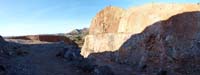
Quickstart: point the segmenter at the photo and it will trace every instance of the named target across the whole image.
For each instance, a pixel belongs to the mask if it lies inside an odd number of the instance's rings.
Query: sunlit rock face
[[[113,52],[119,49],[124,42],[131,36],[130,34],[110,33],[106,33],[106,34],[90,35],[86,36],[85,38],[85,42],[81,52],[82,55],[86,57],[90,54],[93,53],[98,53],[102,52],[111,51]]]
[[[123,17],[120,22],[118,29],[118,32],[126,33],[130,33],[134,34],[137,33],[141,33],[147,26],[151,25],[156,22],[169,19],[171,17],[174,15],[179,14],[185,12],[187,12],[198,11],[200,7],[200,5],[194,4],[148,4],[146,5],[145,5],[137,7],[130,8],[126,11],[128,12],[123,13]]]
[[[107,18],[103,20],[95,19],[100,15],[104,17],[108,16],[104,14],[99,14],[106,11],[113,13],[118,11],[105,10],[106,9],[111,8],[109,7],[108,7],[103,10],[99,13],[97,15],[92,22],[92,24],[90,28],[90,34],[85,38],[85,42],[81,52],[82,55],[86,57],[90,54],[92,53],[96,53],[108,51],[117,51],[127,40],[130,41],[136,41],[134,40],[128,40],[131,36],[132,35],[138,34],[143,32],[147,27],[151,26],[152,30],[156,32],[160,31],[160,33],[170,33],[170,36],[167,36],[168,40],[169,39],[173,37],[178,37],[175,39],[180,39],[180,40],[185,38],[189,39],[193,39],[195,35],[195,34],[192,33],[196,33],[198,29],[199,20],[198,17],[199,17],[198,13],[195,15],[191,17],[191,15],[189,16],[183,16],[178,20],[179,19],[175,19],[172,21],[168,20],[175,15],[181,14],[185,12],[192,12],[199,11],[200,9],[200,5],[194,4],[148,4],[143,6],[135,7],[131,8],[120,14],[117,15],[120,16],[120,21],[116,20],[112,20],[113,15],[108,17],[111,17],[111,21]],[[106,27],[104,25],[98,24],[102,21],[106,23],[113,23]],[[188,28],[189,25],[191,29],[191,30],[186,28]],[[187,17],[192,18],[187,20]],[[165,32],[166,28],[169,31]],[[189,21],[189,22],[191,24],[185,23]],[[156,27],[151,25],[155,25],[156,22]],[[161,22],[164,21],[167,20],[167,22]],[[180,19],[182,18],[184,18],[184,19]],[[131,46],[133,45],[128,45]]]
[[[91,23],[90,30],[89,29],[89,34],[93,34],[91,35],[95,34],[108,33],[116,33],[118,31],[119,23],[122,17],[122,13],[126,12],[125,11],[124,9],[116,7],[110,6],[109,6],[105,8],[98,13],[97,14],[93,19]]]
[[[90,35],[86,36],[83,48],[82,49],[81,54],[86,57],[91,53],[95,53],[107,51],[113,51],[117,50],[126,39],[129,39],[123,34],[119,34],[117,33],[119,25],[119,23],[122,17],[122,13],[126,12],[125,11],[124,9],[116,7],[110,6],[103,9],[103,10],[98,13],[97,14],[93,19],[91,23],[91,25],[89,30],[89,34]],[[120,38],[122,39],[117,39]]]

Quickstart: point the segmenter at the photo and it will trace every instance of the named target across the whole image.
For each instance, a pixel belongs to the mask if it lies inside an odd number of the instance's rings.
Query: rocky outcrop
[[[121,17],[120,21],[118,23],[117,21],[119,20],[105,20],[104,22],[114,23],[117,22],[118,24],[110,25],[111,29],[107,28],[102,29],[102,27],[99,27],[98,23],[96,23],[93,22],[94,20],[98,22],[99,21],[95,18],[98,18],[99,14],[99,12],[92,22],[92,24],[90,28],[90,33],[85,39],[85,43],[82,49],[81,55],[82,53],[86,58],[88,54],[93,53],[108,51],[114,51],[119,49],[119,48],[130,36],[131,35],[135,34],[140,33],[147,27],[158,21],[166,20],[175,15],[180,14],[184,12],[188,12],[197,11],[199,10],[200,6],[196,4],[147,4],[147,5],[131,8],[126,11],[126,12],[119,14]],[[108,31],[103,33],[98,31],[102,30],[116,30],[114,27],[117,26],[117,31]],[[103,10],[100,13],[104,11],[105,12],[106,10],[104,10],[112,7],[108,7]],[[117,11],[110,11],[108,9],[107,12],[119,12]],[[104,14],[100,16],[108,16]],[[98,34],[94,34],[97,32],[99,32]],[[114,17],[113,15],[109,17]],[[117,38],[118,39],[113,39],[113,38]],[[112,35],[109,34],[112,33]],[[115,42],[118,41],[120,42]],[[109,40],[109,44],[108,42]]]
[[[6,42],[2,36],[0,36],[0,54],[3,53],[3,48]]]
[[[50,42],[64,42],[66,44],[77,44],[75,43],[68,38],[64,36],[52,35],[30,35],[28,36],[24,36],[12,37],[8,37],[8,39],[17,39],[30,40],[37,41]]]
[[[4,50],[3,46],[4,48],[5,41],[3,37],[1,36],[0,35],[0,55],[3,55],[1,53],[3,53],[3,48]],[[0,74],[1,74],[1,73],[0,72]]]
[[[126,12],[125,11],[124,9],[116,7],[110,6],[108,7],[107,7],[101,11],[93,18],[89,32],[89,34],[93,34],[108,33],[116,33],[118,29],[119,23],[122,17],[122,13]]]
[[[81,54],[85,57],[87,57],[89,54],[94,53],[104,52],[109,51],[113,51],[113,52],[119,49],[124,42],[125,41],[132,35],[128,34],[112,33],[107,33],[105,34],[91,35],[87,35],[85,39],[85,42],[82,49]]]
[[[94,54],[92,54],[88,57],[97,59],[96,61],[101,64],[103,63],[105,64],[109,62],[115,62],[121,64],[119,65],[125,64],[131,66],[133,71],[136,73],[132,73],[133,75],[138,74],[149,74],[153,75],[156,74],[175,75],[182,75],[187,74],[192,75],[196,75],[200,74],[199,69],[200,68],[199,64],[200,60],[199,55],[200,55],[199,46],[200,33],[199,29],[200,27],[200,23],[198,22],[200,19],[200,13],[199,11],[196,11],[192,12],[186,12],[172,16],[168,20],[160,21],[157,22],[145,28],[143,32],[139,34],[135,34],[131,36],[128,40],[124,42],[122,46],[117,50],[119,51],[111,52],[106,52]],[[123,70],[126,72],[128,71]]]
[[[85,37],[85,40],[84,45],[82,49],[81,54],[85,57],[86,57],[91,53],[101,52],[108,51],[114,51],[119,48],[122,43],[122,41],[124,41],[128,38],[123,35],[123,34],[115,36],[118,31],[118,29],[119,23],[122,17],[122,15],[125,11],[124,9],[116,7],[110,6],[108,7],[107,7],[98,13],[93,19],[91,23],[91,27],[89,29],[89,35]],[[115,40],[118,40],[115,43],[111,43]],[[123,38],[119,40],[116,38]]]
[[[5,42],[4,38],[1,36],[0,37],[0,42]]]
[[[86,41],[83,48],[81,53],[86,57],[93,59],[96,59],[96,63],[103,65],[113,65],[112,69],[119,74],[135,75],[142,74],[147,75],[145,74],[156,75],[196,75],[200,74],[200,68],[199,64],[200,60],[199,55],[200,57],[200,50],[199,52],[200,47],[199,43],[200,35],[200,6],[196,4],[149,4],[142,6],[138,7],[129,9],[124,15],[121,20],[119,25],[118,32],[111,34],[113,35],[107,35],[111,33],[107,33],[92,35],[88,35],[85,41]],[[127,69],[123,69],[118,70],[119,66],[123,68],[125,64]],[[122,38],[122,34],[124,38]]]

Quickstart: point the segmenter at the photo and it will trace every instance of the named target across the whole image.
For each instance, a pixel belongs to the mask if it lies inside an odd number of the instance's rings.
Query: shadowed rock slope
[[[144,74],[157,75],[161,73],[164,73],[164,75],[196,75],[200,74],[200,57],[199,59],[200,53],[199,43],[200,37],[200,33],[199,29],[200,27],[200,23],[198,22],[200,19],[199,14],[200,14],[199,10],[195,12],[187,12],[179,14],[173,16],[167,20],[157,22],[149,26],[141,33],[132,35],[116,52],[107,52],[91,54],[88,58],[96,59],[96,63],[98,63],[102,65],[106,65],[109,63],[114,63],[120,65],[127,65],[126,69],[127,68],[131,68],[132,72],[128,70],[124,69],[123,72],[120,68],[120,70],[115,67],[112,67],[114,71],[118,72],[122,71],[121,74],[125,73],[134,74],[132,75],[139,74]],[[185,27],[183,28],[178,28],[180,27]],[[115,64],[111,64],[109,65],[113,65]]]

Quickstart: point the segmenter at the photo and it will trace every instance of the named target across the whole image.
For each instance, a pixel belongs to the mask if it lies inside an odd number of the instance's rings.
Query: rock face
[[[108,7],[107,7],[98,13],[92,21],[91,26],[89,29],[89,35],[85,37],[85,40],[84,45],[82,49],[81,54],[86,57],[91,53],[95,52],[95,53],[99,52],[110,51],[115,51],[115,49],[118,49],[122,43],[122,41],[124,41],[128,38],[123,35],[123,34],[115,36],[118,31],[119,23],[122,17],[122,15],[125,11],[124,9],[116,7],[110,6]],[[116,41],[116,43],[111,43],[115,40],[117,40],[117,38],[123,38],[120,40]]]
[[[118,29],[118,32],[126,33],[130,33],[134,34],[137,33],[141,33],[147,26],[151,25],[156,22],[169,19],[171,16],[185,12],[199,11],[200,5],[194,4],[148,4],[146,5],[141,6],[137,7],[134,7],[127,10],[128,11],[123,14],[124,15],[120,22]]]
[[[1,53],[3,49],[3,45],[4,46],[6,42],[2,36],[0,36],[0,53]]]
[[[186,12],[179,14],[173,16],[168,19],[163,21],[159,21],[146,28],[143,32],[138,35],[132,35],[130,39],[129,39],[123,44],[119,50],[117,58],[118,58],[119,62],[129,64],[139,65],[140,66],[136,66],[138,70],[143,71],[147,71],[144,73],[153,73],[153,71],[157,71],[162,70],[166,71],[169,75],[173,74],[177,75],[178,74],[186,74],[195,75],[200,73],[195,70],[200,70],[198,65],[199,65],[200,60],[199,56],[200,54],[199,47],[198,43],[200,35],[199,36],[200,30],[199,32],[200,26],[200,22],[199,24],[200,16],[200,12],[198,11],[194,11],[192,12]],[[143,69],[142,70],[142,66],[149,66]]]
[[[101,22],[101,19],[98,19],[101,14],[101,18],[102,17],[107,17],[107,14],[102,14],[102,13],[106,11],[110,13],[118,12],[122,10],[118,10],[112,11],[114,9],[110,9],[113,8],[117,9],[114,7],[108,7],[99,12],[95,18],[93,20],[89,31],[89,35],[85,38],[85,43],[82,49],[81,55],[82,53],[86,58],[88,54],[92,53],[108,51],[114,51],[118,49],[130,36],[131,35],[135,34],[140,33],[147,27],[151,25],[156,22],[169,19],[171,17],[174,15],[184,13],[182,12],[187,12],[198,11],[200,7],[196,4],[147,4],[147,5],[131,8],[126,11],[123,12],[125,13],[115,14],[121,17],[119,23],[118,20],[109,20],[102,20],[106,23],[115,23],[113,24],[107,24],[107,25],[112,28],[104,28],[97,22]],[[114,17],[116,15],[110,15],[110,17]],[[108,30],[104,32],[99,32],[103,30]],[[110,36],[110,33],[112,33],[112,36]],[[109,48],[105,46],[109,46],[111,48]],[[114,39],[112,38],[116,38],[116,40]],[[94,22],[95,20],[95,24]],[[117,25],[116,23],[117,21]],[[114,49],[113,47],[114,45]]]
[[[0,38],[0,42],[5,42],[5,41],[1,35]]]
[[[3,50],[2,46],[3,47],[5,43],[5,41],[1,35],[0,38],[0,54],[1,54]],[[1,74],[1,73],[0,72],[0,74]]]
[[[93,18],[91,26],[89,32],[89,34],[93,34],[106,33],[116,33],[118,30],[119,23],[121,19],[122,15],[122,13],[126,12],[125,11],[124,9],[116,7],[110,6],[108,7],[107,7],[101,11]]]
[[[110,51],[114,51],[118,50],[123,43],[132,35],[128,34],[122,34],[118,33],[120,34],[112,33],[108,33],[104,34],[92,35],[87,35],[85,39],[85,42],[81,51],[81,54],[85,57],[86,57],[90,54],[92,53],[96,53]]]
[[[61,42],[62,41],[66,43],[64,44],[76,44],[68,38],[63,36],[51,35],[28,35],[30,36],[26,36],[12,37],[7,38],[10,39],[18,39],[29,40],[38,41],[51,42]]]
[[[121,20],[118,28],[118,32],[110,34],[111,33],[105,33],[93,35],[88,35],[86,39],[85,38],[85,43],[83,48],[81,54],[89,58],[95,58],[97,62],[102,65],[113,63],[121,65],[126,65],[131,66],[132,73],[128,72],[131,71],[123,69],[124,73],[130,73],[130,75],[146,74],[155,75],[183,75],[187,74],[192,75],[196,75],[200,74],[200,68],[199,64],[200,60],[200,43],[199,45],[200,37],[200,5],[194,4],[150,4],[138,7],[127,10]],[[111,68],[113,69],[117,71],[117,68]]]

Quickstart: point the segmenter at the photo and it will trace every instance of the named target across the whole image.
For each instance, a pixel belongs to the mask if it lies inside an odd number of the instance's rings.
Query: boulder
[[[4,38],[1,36],[0,37],[0,42],[5,42]]]
[[[80,49],[75,47],[69,47],[64,49],[64,53],[63,57],[68,60],[72,61],[75,60],[82,60],[83,58],[80,54]]]

